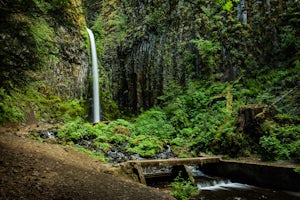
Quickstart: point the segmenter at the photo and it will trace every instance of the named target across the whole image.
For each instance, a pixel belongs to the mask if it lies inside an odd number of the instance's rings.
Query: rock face
[[[57,45],[57,49],[59,49],[58,55],[59,59],[50,66],[54,73],[50,73],[50,84],[52,88],[55,88],[56,92],[59,96],[67,96],[73,98],[81,98],[87,96],[88,84],[89,60],[88,50],[86,48],[86,43],[85,39],[80,31],[78,27],[74,27],[69,30],[62,26],[60,26],[56,32],[59,36],[54,40]]]
[[[31,0],[24,2],[20,1],[16,2],[5,0],[0,3],[1,16],[0,27],[0,41],[1,49],[0,53],[1,59],[0,64],[2,72],[0,76],[1,82],[0,87],[7,89],[11,89],[17,87],[21,87],[27,84],[32,80],[39,81],[39,87],[36,89],[45,94],[53,93],[58,96],[64,98],[80,98],[87,95],[88,59],[88,53],[84,34],[85,28],[85,22],[80,0],[48,1],[35,1]]]
[[[151,107],[158,102],[157,97],[163,94],[169,84],[176,83],[184,86],[191,80],[199,80],[208,79],[226,81],[233,81],[245,71],[258,69],[265,65],[277,65],[288,56],[283,51],[280,37],[291,24],[288,20],[294,18],[292,9],[286,9],[293,6],[296,10],[297,5],[291,1],[248,1],[233,2],[232,8],[222,6],[211,1],[191,1],[175,0],[171,1],[161,0],[136,1],[132,0],[124,1],[117,0],[113,1],[106,0],[99,2],[92,0],[85,0],[90,8],[89,17],[102,25],[94,27],[94,31],[103,31],[103,36],[99,39],[103,45],[101,60],[102,66],[107,73],[110,91],[122,110],[137,111]],[[288,54],[293,57],[296,51],[292,50]],[[93,8],[100,8],[99,13]],[[101,15],[96,19],[97,12]],[[294,49],[292,44],[288,48]]]

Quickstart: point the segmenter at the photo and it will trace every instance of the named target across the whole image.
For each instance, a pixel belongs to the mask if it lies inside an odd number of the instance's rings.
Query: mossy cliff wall
[[[7,121],[20,122],[24,122],[40,120],[50,121],[79,116],[86,115],[85,111],[78,99],[87,99],[88,93],[88,77],[89,67],[88,42],[85,19],[81,0],[18,0],[14,1],[8,0],[4,0],[0,2],[0,44],[1,48],[0,53],[0,111],[1,115],[0,119],[0,123]]]
[[[142,1],[128,0],[124,1],[118,0],[107,0],[101,1],[85,0],[89,13],[90,23],[95,25],[92,30],[99,33],[97,38],[102,45],[100,52],[101,66],[106,73],[108,88],[121,109],[131,112],[149,108],[158,103],[157,97],[165,93],[167,86],[174,82],[184,86],[194,80],[205,79],[217,81],[231,81],[242,76],[254,76],[257,71],[289,65],[293,68],[299,43],[295,42],[299,33],[299,22],[298,17],[299,3],[295,1],[283,1],[279,0],[269,1],[248,0],[216,1],[198,0],[194,1],[180,0],[152,0]]]
[[[1,71],[0,77],[1,81],[0,87],[8,90],[17,87],[28,85],[32,80],[40,82],[38,90],[48,90],[44,92],[54,92],[57,96],[65,98],[80,98],[87,95],[88,57],[88,52],[86,46],[85,21],[80,0],[53,0],[55,1],[41,0],[15,1],[3,0],[0,5],[0,39],[1,50],[0,53],[1,59],[0,63]]]

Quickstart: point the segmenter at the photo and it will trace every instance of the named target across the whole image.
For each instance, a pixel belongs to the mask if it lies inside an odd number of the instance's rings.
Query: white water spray
[[[99,85],[98,76],[99,78],[98,71],[97,55],[95,41],[93,33],[90,29],[87,28],[88,34],[89,34],[91,50],[92,60],[92,65],[93,83],[93,122],[95,123],[100,122],[100,108],[99,89]]]
[[[214,180],[209,182],[199,183],[197,184],[198,188],[198,189],[203,190],[227,190],[231,188],[247,189],[252,187],[251,186],[246,184],[237,183],[233,183],[229,180]]]

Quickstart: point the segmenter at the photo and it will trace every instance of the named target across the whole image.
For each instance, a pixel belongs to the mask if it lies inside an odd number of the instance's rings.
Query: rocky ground
[[[120,199],[143,199],[147,200],[164,199],[175,199],[167,193],[154,188],[148,187],[132,181],[118,170],[116,170],[84,154],[78,152],[70,147],[53,144],[39,142],[31,139],[19,131],[10,129],[0,129],[0,199],[101,199],[105,200]]]

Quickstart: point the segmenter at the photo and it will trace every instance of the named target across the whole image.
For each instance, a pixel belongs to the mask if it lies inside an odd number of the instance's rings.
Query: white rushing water
[[[211,181],[202,183],[198,183],[197,186],[199,190],[226,190],[232,188],[247,189],[251,188],[251,186],[246,184],[237,183],[233,183],[229,180],[215,180]]]
[[[89,34],[91,50],[92,60],[92,65],[93,83],[93,122],[95,123],[100,122],[100,108],[99,89],[99,85],[98,76],[99,78],[98,71],[97,55],[95,41],[93,33],[90,29],[87,28],[88,34]]]

